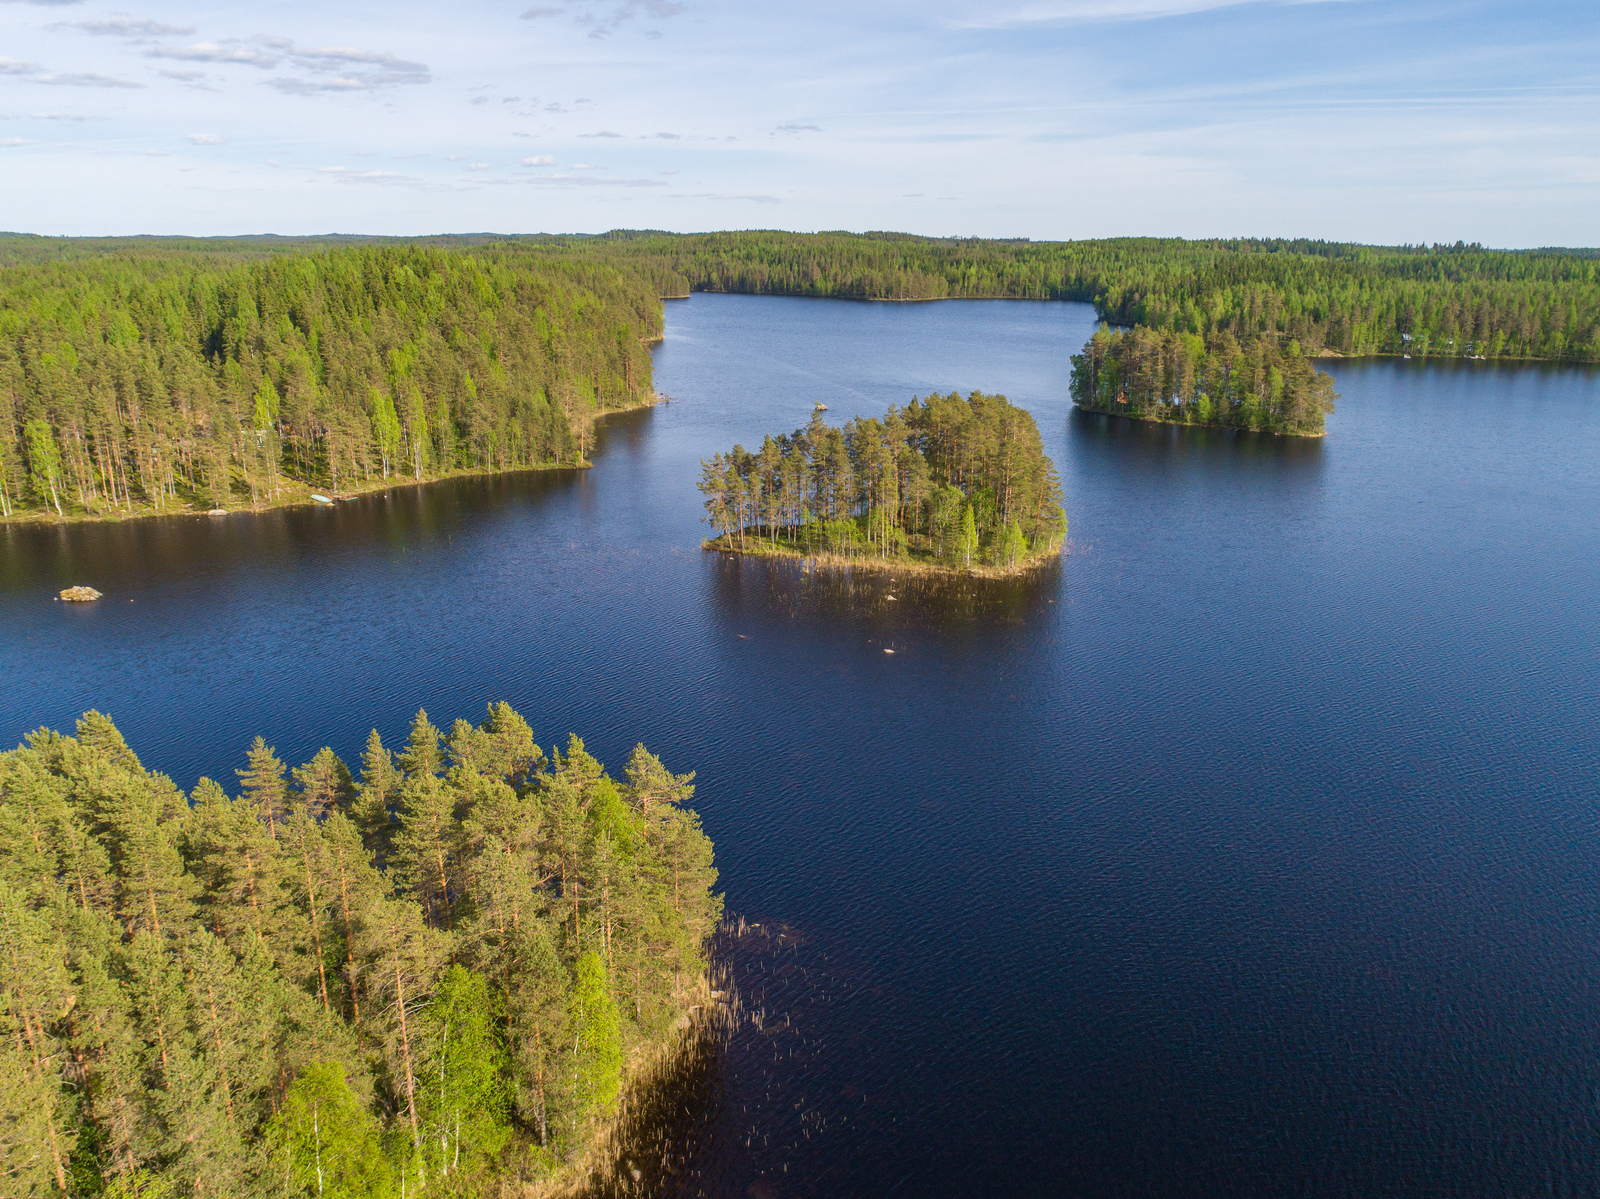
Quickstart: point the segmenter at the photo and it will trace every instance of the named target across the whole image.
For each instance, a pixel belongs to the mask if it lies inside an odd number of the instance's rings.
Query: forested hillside
[[[966,399],[955,393],[913,399],[905,409],[891,408],[883,419],[855,417],[842,428],[828,426],[817,412],[808,427],[767,439],[755,453],[738,446],[703,463],[700,487],[719,548],[831,553],[890,561],[921,559],[967,569],[978,563],[1009,569],[1059,550],[1067,531],[1058,476],[1043,448],[1034,417],[999,396],[974,392]]]
[[[107,717],[88,712],[71,738],[43,730],[0,760],[0,940],[5,956],[0,1036],[0,1194],[163,1197],[481,1195],[489,1174],[513,1182],[544,1177],[577,1154],[617,1102],[625,1065],[668,1040],[703,972],[702,943],[719,916],[711,845],[688,809],[692,775],[674,775],[640,746],[614,781],[576,738],[546,759],[520,715],[495,704],[479,727],[460,720],[445,737],[420,713],[396,756],[372,733],[357,778],[327,748],[292,773],[258,737],[238,775],[236,795],[206,778],[187,796],[162,774],[146,771]]]
[[[1136,328],[1121,332],[1100,329],[1073,360],[1072,393],[1078,406],[1091,410],[1150,419],[1305,435],[1323,433],[1325,414],[1334,411],[1333,380],[1304,357],[1296,341],[1284,346],[1264,335],[1243,346],[1226,331],[1207,340],[1197,335]]]
[[[272,501],[293,485],[339,491],[393,478],[424,479],[462,468],[491,470],[579,462],[592,414],[651,396],[651,361],[645,342],[661,333],[660,301],[640,278],[602,261],[542,259],[489,246],[471,254],[429,248],[385,246],[251,255],[226,242],[227,252],[128,250],[8,267],[0,279],[0,517],[38,508],[58,514],[185,510]]]

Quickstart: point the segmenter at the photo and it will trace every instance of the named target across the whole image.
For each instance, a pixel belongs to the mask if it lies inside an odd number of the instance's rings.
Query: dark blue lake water
[[[1600,1181],[1600,376],[1582,370],[1333,362],[1340,403],[1321,442],[1177,429],[1074,414],[1066,397],[1069,359],[1093,326],[1087,306],[1025,303],[861,304],[703,295],[669,305],[656,382],[676,402],[607,423],[593,470],[446,483],[314,510],[98,527],[0,529],[0,740],[96,706],[113,714],[145,761],[190,786],[202,772],[229,780],[256,732],[300,762],[326,742],[353,761],[370,726],[398,738],[418,705],[442,725],[506,698],[549,744],[574,730],[615,767],[638,739],[700,779],[696,803],[715,842],[729,907],[782,938],[746,937],[738,971],[747,1004],[766,1015],[733,1045],[716,1129],[698,1152],[695,1186],[708,1195],[1598,1195]],[[818,399],[840,420],[934,389],[1002,391],[1034,412],[1064,479],[1072,551],[1040,578],[983,586],[826,575],[703,554],[695,476],[702,455],[803,424]],[[95,606],[51,603],[54,590],[83,581],[107,593]]]

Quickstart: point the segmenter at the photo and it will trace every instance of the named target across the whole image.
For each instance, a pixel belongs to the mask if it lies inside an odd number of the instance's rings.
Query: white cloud
[[[30,139],[16,138],[10,138],[8,139],[0,139],[0,147],[17,147],[34,144]]]
[[[280,63],[280,57],[253,46],[238,44],[222,44],[211,42],[203,42],[185,47],[156,47],[145,52],[150,57],[187,61],[207,62],[234,65],[247,65],[266,70],[274,69]]]
[[[554,155],[540,155],[538,156],[526,157],[522,159],[522,165],[531,167],[538,166],[554,166],[555,160]]]
[[[34,63],[7,57],[0,57],[0,75],[9,75],[26,79],[31,82],[48,85],[120,88],[142,88],[142,84],[94,73],[53,73]]]
[[[191,35],[196,31],[194,26],[175,26],[152,20],[133,18],[121,15],[76,22],[60,23],[50,27],[60,29],[76,29],[92,35],[120,37],[140,41],[154,37]]]
[[[490,164],[486,162],[474,162],[469,164],[468,170],[473,171],[481,171],[490,169]]]
[[[623,134],[608,130],[603,130],[598,132],[578,135],[580,138],[597,139],[618,139],[623,137]]]
[[[31,119],[64,122],[85,122],[104,118],[78,114],[35,112],[30,114]]]
[[[186,139],[191,143],[198,146],[212,146],[224,144],[226,139],[218,135],[204,133],[189,134]]]
[[[592,170],[603,170],[607,168],[593,164],[585,163],[574,163],[571,169],[587,171]]]

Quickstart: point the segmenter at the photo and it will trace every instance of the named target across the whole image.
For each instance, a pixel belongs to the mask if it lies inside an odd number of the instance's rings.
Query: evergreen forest
[[[827,425],[817,411],[809,425],[790,434],[766,437],[755,453],[738,445],[703,462],[699,488],[705,497],[706,519],[718,534],[708,547],[758,553],[838,555],[865,561],[895,562],[920,561],[961,570],[981,566],[1009,570],[1058,552],[1068,531],[1057,470],[1044,452],[1034,417],[1002,396],[975,392],[964,398],[957,393],[914,398],[903,410],[892,406],[883,418],[853,418],[841,428]]]
[[[27,511],[100,515],[202,510],[274,502],[320,488],[336,494],[397,480],[419,481],[459,470],[499,470],[583,462],[591,416],[652,398],[649,341],[661,335],[660,301],[638,277],[605,263],[391,245],[255,257],[179,250],[32,262],[0,270],[0,518]]]
[[[1243,346],[1226,331],[1208,341],[1198,335],[1136,328],[1116,333],[1103,328],[1093,335],[1081,354],[1073,357],[1072,394],[1078,406],[1090,410],[1172,422],[1232,427],[1298,435],[1320,435],[1324,430],[1324,416],[1334,410],[1333,379],[1313,367],[1296,341],[1284,346],[1264,335]]]
[[[639,746],[614,780],[576,737],[546,758],[523,718],[497,703],[480,725],[458,720],[446,735],[420,713],[396,754],[372,732],[356,776],[327,748],[293,771],[258,737],[232,790],[205,778],[187,795],[162,774],[145,770],[108,717],[89,711],[71,737],[41,729],[0,759],[0,943],[6,956],[0,1024],[0,1193],[10,1196],[187,1197],[481,1195],[489,1185],[549,1178],[582,1154],[615,1109],[626,1078],[673,1040],[695,995],[704,996],[704,941],[721,915],[711,844],[687,804],[694,786]]]
[[[592,416],[653,398],[648,344],[662,335],[661,299],[703,291],[867,299],[1019,298],[1090,301],[1106,323],[1162,334],[1167,407],[1195,422],[1205,396],[1219,422],[1259,428],[1314,428],[1325,387],[1301,382],[1299,361],[1327,354],[1600,362],[1600,255],[1585,249],[1494,250],[1467,244],[1382,247],[1295,239],[1118,239],[1060,242],[753,230],[699,235],[625,230],[594,236],[59,239],[0,233],[0,518],[195,511],[296,500],[319,488],[334,494],[455,472],[582,464]],[[1139,395],[1155,384],[1146,341],[1112,355]],[[1210,389],[1189,396],[1180,384],[1190,365]],[[1253,401],[1232,380],[1248,359]],[[1208,381],[1218,362],[1229,387]]]

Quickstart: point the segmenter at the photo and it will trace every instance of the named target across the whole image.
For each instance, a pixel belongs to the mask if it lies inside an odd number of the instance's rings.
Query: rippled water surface
[[[671,304],[656,379],[674,403],[607,423],[593,470],[446,483],[319,509],[102,527],[0,529],[0,738],[98,707],[113,714],[145,761],[190,786],[202,772],[229,779],[258,731],[298,762],[327,742],[353,761],[369,726],[397,738],[419,705],[442,724],[508,698],[547,743],[575,730],[616,767],[637,739],[700,777],[696,803],[715,842],[730,908],[763,925],[739,943],[742,990],[764,1021],[735,1042],[714,1137],[700,1152],[697,1187],[712,1195],[1600,1195],[1600,379],[1581,370],[1334,362],[1340,405],[1322,442],[1139,425],[1070,411],[1067,360],[1093,326],[1087,306],[1025,303],[862,304],[704,295]],[[840,420],[937,388],[1000,390],[1032,410],[1063,476],[1073,547],[1059,565],[1026,582],[955,585],[828,575],[704,555],[694,478],[702,455],[802,424],[818,399]],[[95,606],[51,603],[54,590],[83,581],[107,593]]]

